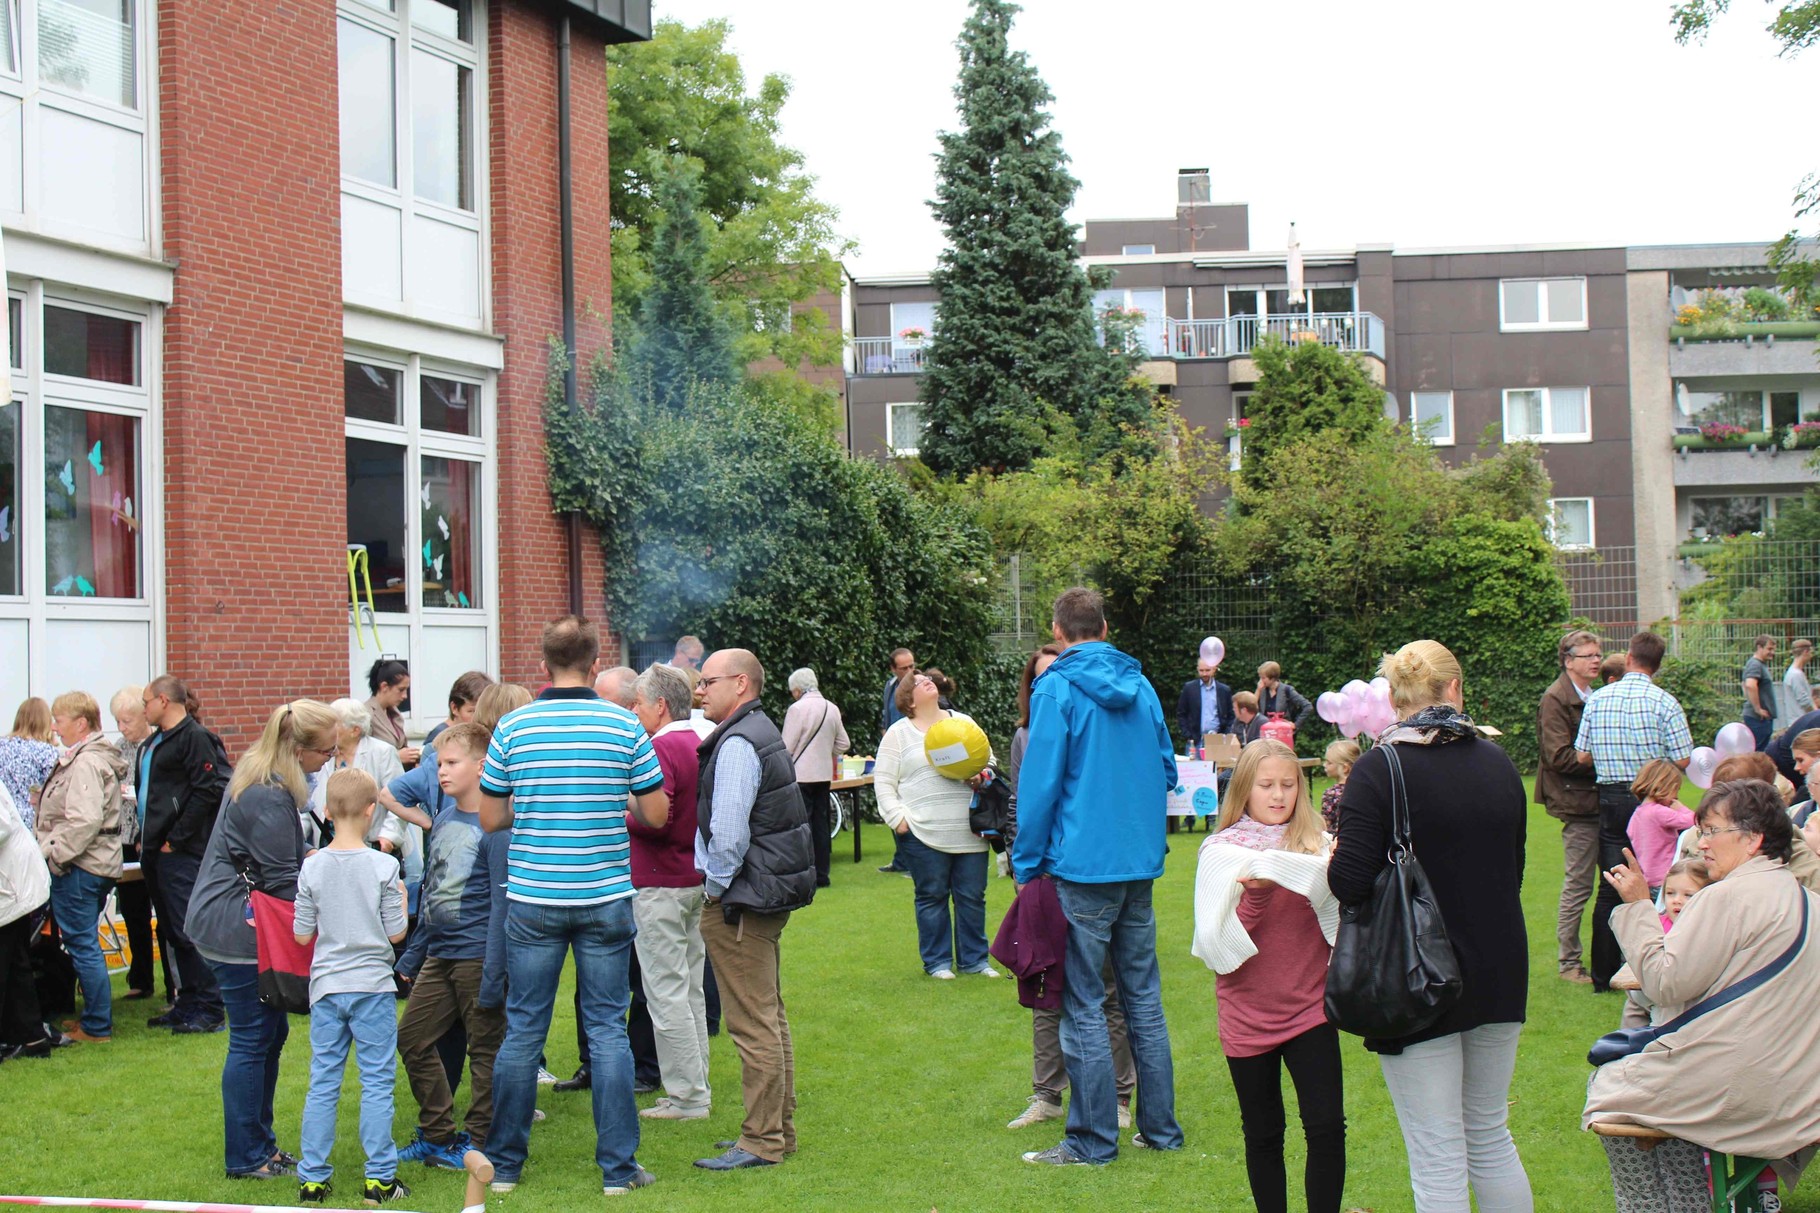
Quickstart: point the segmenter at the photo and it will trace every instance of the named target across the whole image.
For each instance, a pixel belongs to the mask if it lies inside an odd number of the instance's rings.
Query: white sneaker
[[[930,977],[941,980],[955,980],[956,975],[950,968],[943,968],[929,973]]]
[[[639,1115],[643,1118],[680,1121],[704,1119],[710,1115],[710,1108],[688,1109],[682,1108],[669,1101],[667,1097],[659,1098],[651,1107],[640,1110]]]
[[[493,1181],[488,1185],[491,1192],[500,1194],[511,1193],[518,1185],[516,1181]]]
[[[1026,1109],[1017,1117],[1008,1123],[1006,1127],[1013,1130],[1024,1128],[1037,1123],[1061,1118],[1065,1112],[1060,1105],[1033,1095],[1029,1100]]]
[[[1118,1128],[1123,1129],[1130,1128],[1133,1123],[1130,1106],[1126,1104],[1119,1104],[1117,1118]]]
[[[533,1109],[533,1123],[543,1122],[546,1118],[546,1113],[541,1109]]]
[[[977,969],[968,971],[972,974],[992,978],[998,978],[1002,975],[992,967],[989,963]]]
[[[545,1068],[540,1066],[537,1072],[537,1076],[536,1080],[538,1085],[552,1085],[560,1080]]]

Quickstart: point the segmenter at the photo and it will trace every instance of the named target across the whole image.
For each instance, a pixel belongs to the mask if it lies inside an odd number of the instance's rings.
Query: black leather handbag
[[[1326,983],[1325,1004],[1328,1020],[1343,1031],[1374,1039],[1395,1039],[1412,1035],[1431,1025],[1457,1001],[1462,990],[1459,966],[1427,878],[1411,847],[1409,811],[1402,769],[1394,743],[1381,746],[1390,773],[1393,819],[1387,866],[1379,873],[1369,899],[1355,906],[1343,907]]]

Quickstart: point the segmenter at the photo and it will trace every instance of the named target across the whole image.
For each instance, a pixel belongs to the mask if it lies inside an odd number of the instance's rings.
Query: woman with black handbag
[[[1344,911],[1329,983],[1329,1010],[1334,1012],[1337,981],[1371,984],[1405,975],[1363,973],[1347,966],[1348,932],[1362,929],[1361,913],[1375,907],[1383,885],[1410,877],[1414,857],[1418,912],[1411,921],[1428,934],[1410,940],[1416,952],[1450,941],[1427,965],[1441,974],[1427,989],[1407,989],[1399,1030],[1389,1035],[1366,1035],[1366,1047],[1377,1053],[1405,1140],[1416,1213],[1469,1213],[1474,1195],[1481,1213],[1531,1213],[1531,1188],[1507,1126],[1508,1093],[1526,1008],[1527,940],[1521,905],[1527,798],[1520,777],[1504,750],[1481,737],[1463,710],[1461,665],[1451,652],[1433,640],[1417,640],[1384,659],[1381,668],[1400,718],[1354,766],[1340,803],[1340,829],[1327,880]],[[1399,834],[1407,835],[1401,851],[1392,844]],[[1355,1031],[1340,1015],[1336,1026]],[[1431,920],[1437,911],[1444,938]]]
[[[338,716],[325,705],[313,700],[298,700],[274,710],[259,739],[241,759],[228,786],[203,859],[189,909],[190,934],[220,983],[230,1035],[222,1075],[226,1174],[233,1179],[275,1179],[287,1177],[295,1159],[279,1149],[272,1126],[274,1089],[289,1024],[285,1012],[260,1001],[257,946],[248,889],[285,901],[295,901],[298,875],[306,849],[298,813],[309,799],[308,777],[330,761],[336,752]]]

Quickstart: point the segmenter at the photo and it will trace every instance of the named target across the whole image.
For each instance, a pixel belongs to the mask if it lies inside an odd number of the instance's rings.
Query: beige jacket
[[[1820,1139],[1820,1019],[1812,1011],[1820,1002],[1820,896],[1801,887],[1782,862],[1758,856],[1692,897],[1672,932],[1664,935],[1654,906],[1646,901],[1626,904],[1613,911],[1611,925],[1647,996],[1662,1008],[1664,1020],[1774,962],[1797,937],[1800,921],[1797,897],[1808,899],[1809,940],[1790,966],[1758,988],[1650,1044],[1644,1051],[1599,1068],[1590,1082],[1582,1127],[1598,1120],[1647,1126],[1707,1148],[1737,1155],[1779,1160],[1778,1170],[1792,1182]]]
[[[839,756],[848,752],[850,744],[840,710],[817,690],[809,690],[797,699],[786,712],[781,733],[786,749],[793,757],[798,781],[808,783],[827,782],[835,778],[834,767]]]
[[[122,875],[121,824],[121,782],[128,768],[116,748],[101,733],[94,733],[61,757],[44,784],[33,828],[52,875],[62,876],[75,867],[97,876],[116,880]]]

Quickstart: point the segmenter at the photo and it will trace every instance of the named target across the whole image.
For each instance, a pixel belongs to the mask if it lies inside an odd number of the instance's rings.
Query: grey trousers
[[[1560,971],[1569,971],[1583,967],[1581,933],[1586,906],[1593,896],[1597,882],[1599,823],[1596,817],[1570,819],[1563,822],[1564,872],[1557,922],[1558,962]]]
[[[1069,1083],[1059,1037],[1060,1007],[1052,1009],[1033,1008],[1033,1095],[1058,1106]],[[1111,1044],[1116,1089],[1120,1102],[1128,1102],[1136,1086],[1136,1068],[1129,1044],[1124,1016],[1109,965],[1103,972],[1106,992],[1103,1005]]]

